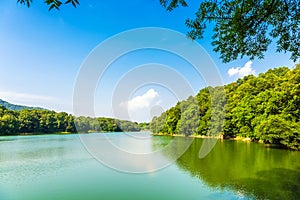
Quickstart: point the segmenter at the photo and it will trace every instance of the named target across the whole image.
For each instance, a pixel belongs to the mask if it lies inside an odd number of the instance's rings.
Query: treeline
[[[248,137],[255,141],[259,140],[269,144],[279,144],[292,149],[300,150],[300,65],[291,70],[286,67],[282,67],[268,70],[266,73],[262,73],[257,76],[250,75],[222,87],[208,87],[203,89],[194,97],[189,97],[187,100],[179,102],[173,107],[163,113],[158,117],[154,117],[150,125],[150,130],[154,133],[170,134],[201,135],[210,135],[214,127],[220,126],[218,120],[212,119],[212,112],[216,112],[218,109],[212,109],[211,95],[216,95],[217,102],[214,102],[214,106],[219,106],[219,109],[225,109],[225,121],[224,125],[218,132],[226,137]],[[225,90],[226,97],[223,95],[222,90]]]
[[[104,132],[135,131],[139,131],[145,128],[145,123],[139,124],[136,122],[132,122],[123,120],[119,120],[108,118],[73,117],[73,115],[62,112],[58,113],[54,111],[44,110],[32,110],[24,109],[20,111],[9,110],[2,106],[0,106],[0,135],[7,135],[30,134],[38,133],[40,134],[59,133],[66,132],[70,133],[85,132]]]
[[[134,122],[123,120],[118,120],[118,119],[99,117],[101,118],[81,117],[76,117],[75,120],[76,127],[78,132],[123,132],[121,131],[127,132],[136,131],[140,131],[141,129],[140,125],[136,122]]]
[[[32,110],[24,109],[20,111],[11,110],[1,106],[0,109],[0,135],[11,135],[23,133],[44,133],[67,132],[72,132],[72,133],[76,132],[76,128],[74,122],[74,117],[64,112],[57,113],[53,111],[45,110]]]

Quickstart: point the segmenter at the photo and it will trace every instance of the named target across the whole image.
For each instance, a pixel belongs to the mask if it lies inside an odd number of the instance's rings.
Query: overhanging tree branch
[[[186,24],[190,30],[187,34],[191,39],[202,39],[208,23],[213,27],[212,43],[214,50],[220,53],[220,58],[225,62],[229,62],[242,57],[246,56],[251,59],[258,58],[262,58],[272,40],[276,41],[277,45],[276,51],[280,52],[282,51],[291,53],[291,59],[294,61],[299,60],[300,56],[300,7],[299,0],[206,0],[201,2],[194,19],[187,19]],[[49,6],[49,10],[55,9],[59,10],[62,5],[66,4],[70,4],[76,8],[79,4],[79,0],[45,0],[45,3]],[[187,1],[183,0],[160,0],[161,5],[168,11],[171,11],[179,6],[188,6]],[[17,0],[17,3],[30,7],[32,0]]]
[[[292,61],[300,60],[300,7],[299,0],[212,0],[207,0],[200,3],[200,7],[197,11],[194,19],[187,19],[186,24],[190,29],[187,35],[193,39],[201,39],[208,23],[212,23],[214,33],[212,37],[212,45],[215,47],[214,50],[220,53],[220,57],[224,62],[228,62],[246,56],[251,59],[258,58],[263,58],[269,44],[274,40],[277,42],[277,51],[281,51],[290,52]],[[178,2],[170,0],[168,1],[160,0],[165,3],[164,7],[173,6],[174,9],[179,6]]]
[[[58,10],[62,6],[60,5],[67,4],[72,4],[72,6],[76,8],[80,4],[78,0],[67,0],[63,1],[59,0],[45,0],[45,2],[49,7],[49,11],[53,9],[54,8]],[[32,0],[17,0],[17,3],[25,5],[29,8],[32,2]]]

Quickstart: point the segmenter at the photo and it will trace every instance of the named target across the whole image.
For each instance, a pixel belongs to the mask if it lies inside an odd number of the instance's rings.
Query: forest
[[[154,134],[171,135],[193,135],[212,136],[216,132],[226,138],[234,138],[238,137],[245,138],[249,138],[253,141],[260,141],[266,144],[275,144],[289,149],[300,150],[300,65],[298,64],[292,69],[285,67],[281,67],[269,70],[256,76],[250,75],[224,86],[202,88],[196,96],[191,96],[186,100],[179,102],[173,107],[164,112],[158,117],[154,117],[150,124],[150,129]],[[224,108],[224,121],[218,119],[218,108],[221,112]],[[212,109],[212,96],[219,101],[213,105],[219,107],[216,109]],[[212,119],[212,112],[216,113]]]
[[[137,122],[132,122],[124,120],[119,120],[110,118],[98,117],[100,118],[82,117],[76,117],[72,115],[65,112],[60,112],[58,113],[54,111],[34,109],[12,110],[6,108],[0,105],[0,135],[8,135],[31,134],[39,134],[62,133],[71,133],[104,132],[119,132],[123,131],[127,132],[132,131],[139,131],[143,129],[147,128],[147,124],[143,123],[142,122],[140,126]]]

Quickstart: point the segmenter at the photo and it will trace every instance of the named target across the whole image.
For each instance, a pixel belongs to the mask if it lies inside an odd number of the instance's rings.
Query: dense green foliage
[[[252,75],[247,76],[225,86],[226,98],[218,97],[219,101],[218,105],[225,105],[226,114],[224,126],[219,132],[226,137],[247,137],[253,140],[260,140],[265,143],[274,144],[280,144],[292,149],[300,149],[300,68],[298,64],[293,70],[283,67],[269,70],[265,73],[260,74],[256,77]],[[155,133],[171,134],[200,135],[209,135],[213,128],[213,124],[217,124],[218,120],[212,119],[211,95],[218,95],[220,87],[208,87],[201,90],[195,97],[191,97],[184,101],[176,103],[176,106],[171,108],[158,117],[154,117],[150,125],[151,131]]]
[[[123,131],[126,132],[135,131],[139,131],[141,130],[137,122],[133,122],[124,120],[118,120],[118,119],[99,117],[101,118],[81,117],[76,117],[75,120],[76,127],[78,132],[119,132]]]
[[[12,104],[3,100],[0,99],[0,106],[2,106],[8,109],[13,110],[21,110],[25,109],[32,110],[45,110],[45,109],[38,107],[31,107],[20,105]]]
[[[300,58],[300,7],[299,0],[212,0],[207,0],[201,2],[195,15],[195,18],[186,20],[186,24],[190,29],[188,36],[194,39],[203,38],[205,29],[209,26],[213,26],[212,44],[215,48],[213,49],[221,54],[221,59],[225,62],[235,60],[239,57],[247,56],[251,58],[263,58],[265,52],[274,39],[277,44],[277,51],[291,52],[291,59],[295,61]],[[161,4],[170,11],[179,6],[189,6],[185,0],[160,0]]]
[[[11,135],[23,133],[44,133],[67,132],[76,132],[74,121],[74,117],[64,112],[57,113],[53,111],[43,110],[32,110],[24,109],[20,111],[16,111],[7,109],[1,106],[0,109],[0,135]]]
[[[71,115],[64,112],[57,113],[57,112],[46,110],[32,110],[24,109],[20,111],[10,110],[0,105],[0,135],[12,135],[38,133],[46,133],[44,134],[52,133],[67,132],[71,133],[82,132],[106,132],[129,131],[140,131],[141,129],[138,123],[123,120],[119,120],[108,118],[101,118],[79,117],[75,117]]]
[[[150,126],[149,128],[150,123],[146,122],[143,122],[138,124],[141,130],[149,130]]]

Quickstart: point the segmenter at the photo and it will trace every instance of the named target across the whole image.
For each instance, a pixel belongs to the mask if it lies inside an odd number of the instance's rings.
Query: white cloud
[[[233,67],[228,70],[228,75],[231,76],[236,76],[240,78],[242,78],[243,77],[251,74],[255,74],[255,70],[253,69],[252,68],[252,61],[248,61],[243,67],[237,67],[235,68]]]
[[[120,106],[129,110],[133,110],[149,108],[154,102],[156,104],[160,101],[155,102],[155,98],[156,100],[158,96],[159,98],[159,94],[153,89],[149,89],[146,93],[140,96],[137,96],[133,98],[127,102],[124,102],[120,103]]]

